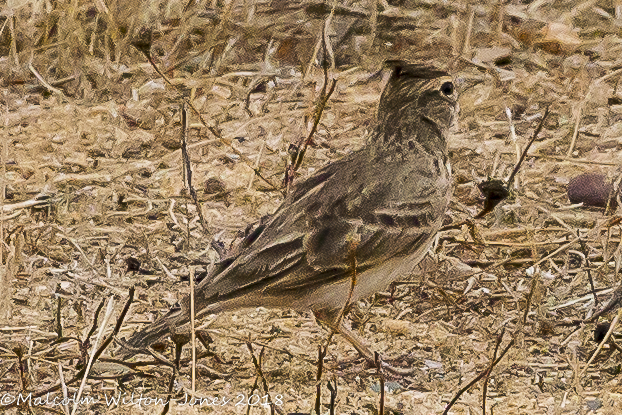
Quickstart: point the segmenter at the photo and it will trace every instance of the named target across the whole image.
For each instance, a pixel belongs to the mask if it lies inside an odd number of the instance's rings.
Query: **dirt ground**
[[[586,172],[600,173],[616,183],[622,151],[620,38],[614,28],[595,33],[600,17],[612,7],[595,3],[573,16],[574,31],[553,25],[554,9],[542,8],[538,40],[529,42],[508,28],[515,40],[489,44],[474,35],[474,49],[453,60],[452,73],[460,90],[460,120],[449,142],[456,191],[445,223],[470,222],[440,233],[422,272],[359,304],[350,319],[354,330],[388,362],[414,370],[406,376],[384,375],[385,394],[381,397],[381,378],[340,335],[331,339],[318,382],[318,348],[327,344],[328,333],[309,315],[286,309],[252,309],[206,317],[198,323],[210,346],[198,345],[196,390],[204,405],[190,405],[185,401],[191,382],[188,345],[176,376],[171,365],[143,355],[124,363],[116,358],[113,342],[93,364],[81,395],[100,401],[82,404],[76,413],[163,413],[165,406],[152,400],[174,398],[168,413],[260,414],[273,412],[281,414],[310,414],[319,394],[322,414],[378,414],[381,400],[386,414],[440,414],[464,387],[449,413],[526,414],[617,414],[622,401],[620,350],[616,343],[621,245],[619,208],[591,208],[569,203],[566,186],[573,177]],[[133,286],[134,299],[117,337],[124,338],[164,313],[189,291],[189,274],[204,275],[218,255],[209,245],[216,235],[228,247],[248,225],[273,212],[283,199],[281,186],[292,145],[307,137],[325,78],[317,66],[302,80],[303,72],[284,65],[267,76],[235,69],[204,78],[171,77],[176,93],[147,62],[117,72],[116,85],[75,98],[69,92],[35,89],[30,82],[3,82],[2,184],[6,194],[3,200],[0,323],[0,406],[7,413],[63,413],[61,384],[67,385],[69,397],[79,390],[83,375],[73,379],[97,347],[96,340],[109,303],[113,310],[103,335],[110,335]],[[354,65],[331,68],[329,78],[338,80],[294,182],[362,146],[374,122],[374,111],[388,74],[378,58],[375,69]],[[509,198],[482,219],[474,219],[484,202],[478,184],[492,177],[506,181],[548,106],[550,113],[522,165]],[[200,110],[210,129],[190,110],[188,152],[205,229],[186,189],[182,167],[182,96]],[[32,395],[32,407],[13,408],[13,397]],[[609,328],[613,333],[596,355],[595,327],[602,337]],[[171,342],[157,350],[171,363]],[[126,400],[112,406],[106,399],[120,396]],[[209,130],[213,128],[232,145],[225,144]],[[591,321],[613,299],[611,309]],[[619,27],[611,14],[606,27]],[[483,372],[487,376],[465,388]]]

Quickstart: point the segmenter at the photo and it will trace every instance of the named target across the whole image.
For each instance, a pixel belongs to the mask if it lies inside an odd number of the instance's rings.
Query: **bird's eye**
[[[441,85],[440,90],[444,95],[448,96],[453,95],[454,91],[454,86],[452,82],[446,82]]]

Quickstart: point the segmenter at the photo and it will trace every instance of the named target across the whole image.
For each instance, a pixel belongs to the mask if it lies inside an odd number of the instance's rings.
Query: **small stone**
[[[602,406],[602,402],[600,399],[596,398],[596,399],[590,401],[586,401],[586,403],[588,407],[591,411],[595,411],[601,407]]]
[[[605,175],[597,173],[586,173],[575,177],[569,182],[567,190],[570,202],[574,204],[581,203],[585,206],[600,207],[606,207],[610,196],[613,191],[613,185],[607,182]]]

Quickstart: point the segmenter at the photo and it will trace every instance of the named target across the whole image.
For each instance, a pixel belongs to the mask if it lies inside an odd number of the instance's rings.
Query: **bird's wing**
[[[343,160],[330,165],[297,186],[254,239],[225,270],[210,280],[201,283],[197,288],[202,294],[220,299],[226,299],[258,291],[277,294],[284,290],[303,290],[350,277],[352,260],[356,260],[358,270],[362,271],[394,256],[405,255],[418,248],[427,249],[427,242],[440,227],[439,210],[439,199],[445,199],[446,189],[440,188],[434,178],[423,177],[416,185],[416,192],[408,201],[396,202],[397,186],[412,186],[400,182],[400,177],[384,177],[378,181],[378,174],[387,174],[387,165],[369,166],[369,155],[358,152]]]

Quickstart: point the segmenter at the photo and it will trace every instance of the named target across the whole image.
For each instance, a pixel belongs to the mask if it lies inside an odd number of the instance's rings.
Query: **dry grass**
[[[314,57],[323,55],[320,40],[326,26],[328,75],[337,81],[294,182],[363,144],[383,82],[379,64],[388,57],[433,61],[452,70],[462,87],[460,127],[449,142],[456,181],[455,198],[449,214],[454,222],[472,218],[482,206],[477,184],[490,176],[506,179],[548,104],[552,112],[519,173],[512,197],[484,219],[440,235],[434,253],[437,263],[424,274],[360,304],[354,324],[376,351],[416,370],[412,376],[385,379],[384,414],[441,413],[459,390],[483,373],[482,379],[463,392],[449,413],[524,413],[617,413],[622,400],[620,355],[614,342],[607,341],[597,354],[593,337],[596,324],[616,318],[617,304],[597,319],[590,319],[618,295],[621,239],[619,214],[568,206],[564,185],[579,172],[596,171],[615,176],[622,150],[620,81],[620,21],[615,2],[454,3],[428,0],[337,3],[229,1],[89,2],[84,1],[3,3],[0,13],[0,65],[3,178],[0,269],[0,397],[23,392],[42,393],[62,381],[72,396],[83,379],[70,383],[91,355],[105,310],[96,310],[113,296],[116,319],[135,284],[135,301],[121,329],[121,338],[166,310],[187,291],[190,267],[204,273],[217,254],[209,247],[214,234],[229,243],[249,224],[274,211],[283,197],[256,174],[279,186],[283,182],[291,143],[298,145],[308,137],[325,78]],[[235,406],[237,394],[268,393],[278,413],[309,413],[316,404],[317,348],[329,337],[310,317],[283,310],[256,309],[224,314],[196,322],[211,339],[209,353],[197,361],[197,395],[233,399],[224,408],[171,405],[171,413],[249,413],[245,405]],[[121,393],[166,398],[174,371],[164,363],[123,366],[114,360],[112,345],[94,363],[82,394],[103,402],[81,406],[77,413],[161,413],[164,407],[131,404],[108,407],[103,397]],[[348,344],[336,336],[327,349],[320,384],[322,413],[378,414],[380,380],[375,368],[367,368]],[[188,142],[194,185],[209,232],[204,232],[193,201],[183,189],[180,113],[184,99],[199,109],[208,126],[190,112]],[[183,400],[191,380],[187,349],[172,395]],[[151,33],[153,62],[173,83],[168,86],[134,45]],[[72,411],[47,404],[32,409],[36,413]],[[250,413],[268,413],[269,409],[257,406]]]

